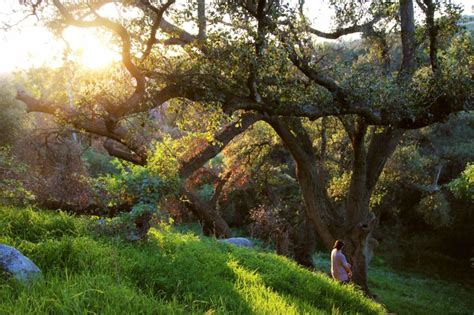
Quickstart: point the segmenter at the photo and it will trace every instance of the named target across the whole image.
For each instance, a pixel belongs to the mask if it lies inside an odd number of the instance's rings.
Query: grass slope
[[[463,314],[470,315],[474,314],[474,290],[470,285],[457,283],[455,282],[429,278],[425,276],[411,272],[404,272],[396,271],[383,265],[380,261],[371,264],[369,268],[369,286],[372,292],[377,295],[377,299],[384,305],[389,312],[393,312],[399,315],[431,314],[438,314],[442,315],[451,314]],[[329,256],[325,254],[319,254],[315,257],[317,267],[328,273],[330,268],[330,263]]]
[[[2,207],[0,211],[0,243],[16,247],[43,269],[44,277],[29,287],[23,287],[13,281],[0,279],[0,314],[82,314],[89,313],[112,314],[320,314],[382,314],[385,310],[378,304],[365,298],[351,287],[338,285],[322,274],[309,272],[287,259],[273,254],[238,248],[208,239],[200,239],[192,234],[177,233],[167,229],[149,231],[149,240],[140,244],[131,244],[116,238],[98,236],[90,233],[88,219],[71,217],[63,213],[42,212],[29,209],[16,209]]]

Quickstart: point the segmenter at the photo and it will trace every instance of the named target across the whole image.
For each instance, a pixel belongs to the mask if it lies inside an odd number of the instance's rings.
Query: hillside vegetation
[[[384,264],[382,260],[377,260],[370,265],[369,282],[372,291],[377,296],[377,300],[385,306],[389,311],[399,315],[430,314],[438,314],[442,315],[449,314],[461,314],[472,315],[474,308],[474,300],[472,299],[473,289],[471,284],[456,282],[452,280],[440,279],[436,275],[428,276],[410,271],[406,271],[394,270]],[[330,271],[330,263],[328,255],[320,253],[316,255],[316,266],[326,272]]]
[[[136,313],[149,314],[309,314],[340,314],[345,313],[384,314],[384,307],[364,297],[351,287],[337,284],[321,273],[313,273],[298,266],[290,260],[270,253],[238,248],[194,235],[173,232],[170,227],[160,227],[151,230],[147,241],[137,244],[128,243],[118,238],[102,236],[91,232],[93,219],[77,218],[62,213],[44,212],[30,209],[0,208],[0,242],[17,248],[30,258],[43,270],[44,277],[28,287],[24,287],[10,280],[0,280],[0,314],[46,313],[51,314],[89,313],[112,314]]]

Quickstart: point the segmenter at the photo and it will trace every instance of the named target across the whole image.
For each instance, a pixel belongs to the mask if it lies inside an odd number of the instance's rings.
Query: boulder
[[[235,245],[239,247],[248,247],[250,248],[254,246],[253,242],[250,240],[246,238],[240,237],[234,237],[236,238],[231,238],[223,239],[219,240],[220,242],[227,243]]]
[[[16,249],[12,247],[6,245],[0,244],[0,273],[5,273],[9,274],[15,278],[19,281],[24,283],[29,282],[35,278],[41,275],[41,270],[29,259]]]

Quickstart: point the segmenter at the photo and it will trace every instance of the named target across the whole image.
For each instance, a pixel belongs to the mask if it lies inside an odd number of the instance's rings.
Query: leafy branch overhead
[[[190,8],[173,8],[174,1],[168,1],[161,5],[140,1],[118,5],[125,13],[137,8],[142,13],[133,15],[121,24],[116,18],[103,16],[98,12],[109,2],[105,1],[89,6],[69,6],[55,0],[54,4],[64,26],[106,28],[120,39],[123,65],[131,75],[130,83],[134,85],[134,91],[125,99],[102,106],[108,114],[104,119],[109,132],[113,132],[120,120],[131,114],[148,110],[174,98],[186,98],[193,101],[216,102],[229,112],[248,110],[274,115],[307,117],[313,119],[324,116],[359,115],[370,124],[397,126],[401,128],[417,128],[445,119],[449,113],[472,108],[472,83],[469,69],[471,49],[459,28],[451,29],[452,35],[458,38],[449,45],[438,45],[429,29],[429,63],[423,62],[423,43],[417,43],[415,27],[440,27],[441,22],[453,25],[458,14],[455,7],[427,1],[425,5],[416,1],[427,15],[426,24],[415,25],[413,1],[402,1],[398,12],[382,1],[375,1],[359,9],[351,5],[349,1],[337,1],[332,4],[336,11],[337,24],[334,32],[316,31],[302,11],[276,1],[236,1],[208,3],[204,12],[202,0],[198,2],[200,15],[195,22],[199,24],[199,34],[195,35],[170,21],[167,16],[185,18]],[[365,59],[363,51],[357,58],[313,50],[314,42],[318,37],[335,39],[352,33],[363,33],[368,37],[383,36],[385,43],[395,37],[401,37],[402,46],[393,50],[388,73],[377,62]],[[168,56],[162,52],[172,43],[183,47],[177,56]],[[32,110],[45,112],[45,108],[35,107],[36,102],[19,94],[19,98],[29,104]],[[311,61],[323,53],[326,57],[324,67]],[[381,34],[379,27],[396,23],[392,31]],[[435,23],[432,16],[435,8],[440,16]],[[143,23],[142,28],[131,27],[132,23]],[[227,16],[219,21],[217,16]],[[146,51],[138,51],[142,45]],[[434,65],[430,71],[428,65]]]

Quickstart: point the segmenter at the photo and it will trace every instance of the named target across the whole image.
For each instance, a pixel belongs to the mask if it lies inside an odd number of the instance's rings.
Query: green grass
[[[396,272],[392,269],[375,262],[369,268],[369,286],[372,292],[377,295],[377,300],[384,305],[388,311],[398,314],[465,314],[471,315],[474,314],[474,289],[468,285],[463,285],[455,282],[429,278],[429,277],[411,272]],[[320,254],[315,257],[316,265],[324,271],[328,273],[330,264],[328,255]]]
[[[43,278],[26,287],[11,280],[0,279],[0,314],[84,314],[88,313],[107,314],[337,314],[382,314],[386,311],[381,305],[367,299],[359,292],[348,286],[341,286],[320,273],[313,273],[298,266],[292,261],[274,254],[239,248],[194,235],[174,232],[168,229],[151,229],[147,241],[137,244],[127,243],[118,238],[99,236],[88,231],[89,219],[72,217],[65,214],[22,209],[0,207],[0,243],[14,246],[35,262],[43,270]]]

